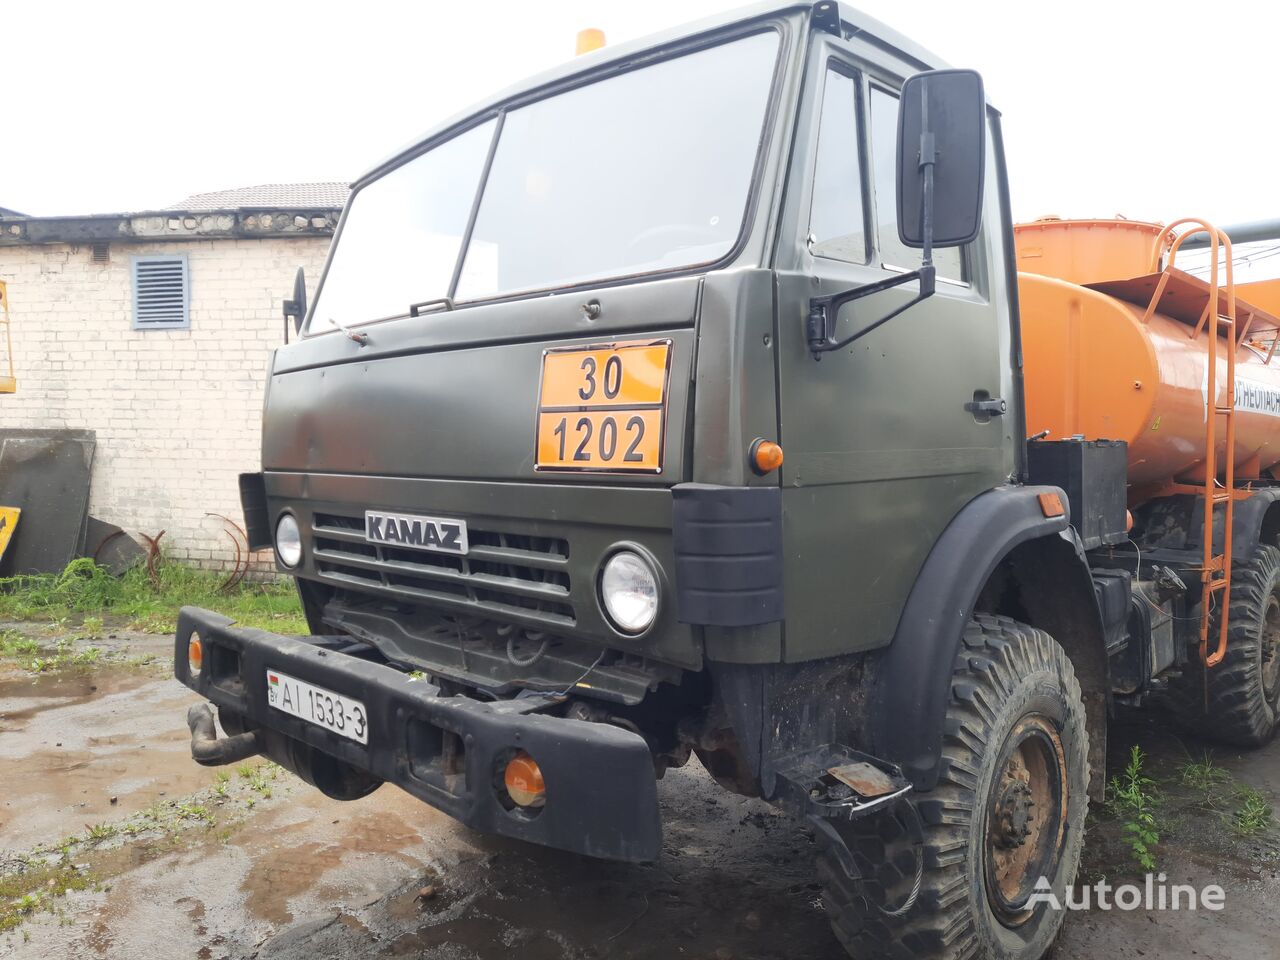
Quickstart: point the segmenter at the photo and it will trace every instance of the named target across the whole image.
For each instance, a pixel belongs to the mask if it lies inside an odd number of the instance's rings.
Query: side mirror
[[[917,73],[906,80],[901,93],[897,150],[897,216],[900,239],[907,247],[923,248],[925,264],[931,263],[931,247],[956,247],[973,241],[980,230],[985,166],[985,100],[981,76],[973,70],[950,69]]]
[[[287,299],[282,302],[282,311],[286,320],[285,339],[288,343],[288,321],[292,319],[295,332],[299,333],[307,312],[307,299],[304,268],[299,267],[295,274],[292,299]]]
[[[907,79],[901,93],[897,147],[896,199],[899,236],[905,246],[922,249],[922,263],[918,269],[831,294],[810,298],[806,326],[806,338],[813,358],[845,348],[936,293],[936,269],[932,259],[932,248],[961,246],[975,239],[980,229],[985,165],[985,99],[980,75],[971,70],[942,70],[919,73]],[[916,296],[842,338],[835,337],[839,309],[844,305],[911,282],[919,282]]]

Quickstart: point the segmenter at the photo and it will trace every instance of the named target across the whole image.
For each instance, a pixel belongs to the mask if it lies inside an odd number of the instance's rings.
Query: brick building
[[[170,556],[212,569],[230,566],[234,553],[220,522],[205,515],[212,512],[240,519],[237,474],[260,469],[260,420],[268,354],[284,337],[280,301],[290,294],[296,268],[303,266],[313,293],[348,189],[341,183],[268,186],[196,195],[171,208],[143,213],[46,218],[0,214],[0,278],[8,282],[18,393],[0,398],[0,425],[11,428],[91,430],[97,435],[89,513],[132,532],[166,532],[162,542]],[[258,556],[254,565],[269,566],[269,557]]]

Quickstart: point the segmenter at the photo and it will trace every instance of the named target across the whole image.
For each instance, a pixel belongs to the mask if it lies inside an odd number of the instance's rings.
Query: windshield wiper
[[[366,345],[369,341],[369,335],[363,332],[353,330],[345,326],[332,317],[328,317],[328,322],[340,331],[347,337],[361,346]]]
[[[450,297],[443,297],[410,304],[409,309],[409,314],[412,318],[422,315],[424,307],[436,306],[445,311],[453,311],[454,303]],[[327,321],[351,340],[363,346],[369,343],[370,338],[367,333],[349,328],[330,316]],[[428,312],[441,312],[439,311],[424,311]]]

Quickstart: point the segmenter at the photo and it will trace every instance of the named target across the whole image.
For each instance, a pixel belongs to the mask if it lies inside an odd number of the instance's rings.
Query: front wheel
[[[818,861],[825,902],[837,937],[854,958],[1038,960],[1048,950],[1061,926],[1064,914],[1036,893],[1052,892],[1060,905],[1076,874],[1081,853],[1088,799],[1088,747],[1084,706],[1072,665],[1060,645],[1045,632],[1004,617],[979,615],[968,624],[953,668],[938,786],[885,813],[839,826],[857,867],[856,877],[844,868],[834,851],[825,850]]]

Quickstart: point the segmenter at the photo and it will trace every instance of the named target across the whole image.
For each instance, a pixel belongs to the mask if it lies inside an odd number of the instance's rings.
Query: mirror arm
[[[865,336],[934,294],[936,287],[936,268],[932,261],[934,168],[937,159],[934,135],[928,128],[928,114],[927,91],[922,88],[922,112],[924,127],[920,141],[918,169],[922,177],[922,201],[921,205],[922,263],[919,270],[824,297],[811,298],[806,326],[808,345],[816,361],[822,353],[838,350]],[[842,305],[898,286],[919,279],[919,291],[913,299],[842,340],[832,340],[834,324]]]
[[[931,264],[918,270],[823,297],[811,298],[807,320],[807,337],[810,350],[817,360],[819,354],[840,349],[868,334],[926,298],[933,292],[933,268]],[[912,300],[843,339],[837,341],[832,339],[834,322],[841,308],[846,304],[910,282],[917,279],[921,280],[921,290]]]

